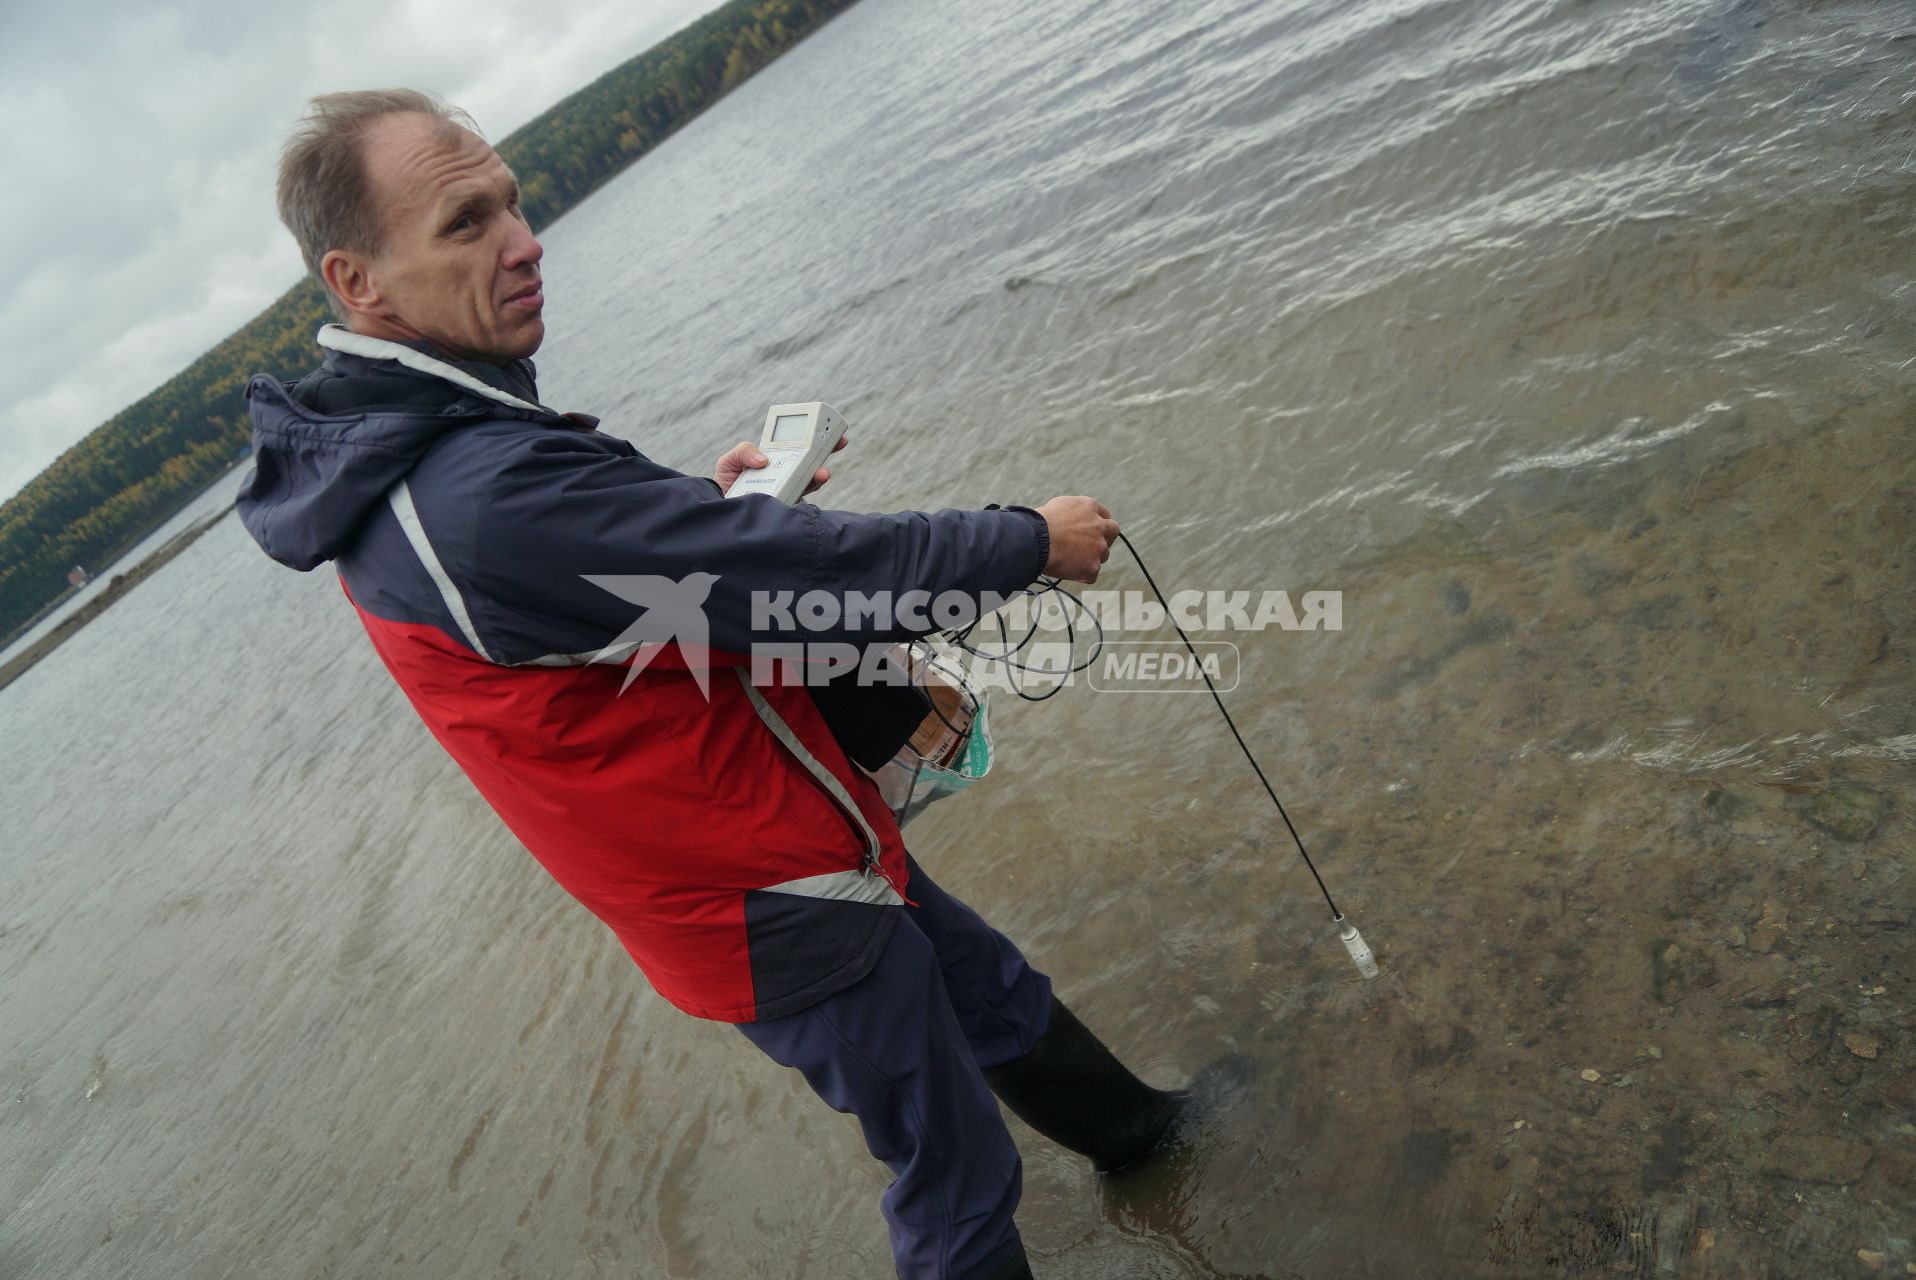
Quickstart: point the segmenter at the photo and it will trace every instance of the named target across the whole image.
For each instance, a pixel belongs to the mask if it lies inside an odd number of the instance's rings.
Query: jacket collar
[[[544,416],[561,416],[544,406],[488,382],[468,371],[415,346],[357,333],[341,325],[328,323],[319,330],[315,340],[323,347],[372,360],[391,360],[415,372],[438,378],[473,394],[532,413]],[[533,392],[529,361],[516,361],[525,367],[524,381]]]

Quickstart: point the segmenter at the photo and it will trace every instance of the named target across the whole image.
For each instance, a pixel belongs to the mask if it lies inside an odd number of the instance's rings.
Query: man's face
[[[375,123],[365,139],[365,162],[372,195],[385,218],[385,241],[379,253],[362,259],[369,292],[364,317],[375,336],[427,338],[452,358],[500,361],[532,354],[544,338],[539,263],[543,252],[520,211],[518,180],[488,144],[471,131],[458,127],[449,133],[427,116],[395,115]]]

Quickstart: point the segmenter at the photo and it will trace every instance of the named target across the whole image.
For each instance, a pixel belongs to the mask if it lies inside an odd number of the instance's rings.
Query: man
[[[320,96],[282,154],[279,212],[344,323],[321,330],[322,367],[294,385],[256,376],[248,388],[256,456],[238,503],[246,527],[270,556],[302,572],[330,559],[374,646],[431,731],[546,870],[612,929],[662,996],[690,1014],[733,1023],[767,1055],[800,1071],[830,1106],[857,1114],[870,1150],[898,1174],[883,1200],[900,1275],[955,1280],[1030,1275],[1014,1222],[1021,1167],[992,1093],[1041,1132],[1113,1169],[1150,1154],[1188,1109],[1186,1096],[1146,1088],[1086,1031],[1009,941],[937,886],[908,856],[894,818],[803,685],[754,687],[743,657],[755,641],[903,639],[900,627],[780,636],[750,615],[753,590],[1011,593],[1042,574],[1094,582],[1119,528],[1092,498],[1059,496],[1039,507],[870,516],[724,494],[744,470],[765,464],[749,441],[723,455],[709,481],[660,467],[582,414],[558,414],[540,403],[530,358],[543,341],[541,249],[521,214],[516,178],[455,108],[405,90]],[[635,606],[589,579],[620,575],[687,587],[709,628],[709,643],[652,648],[641,671],[597,660],[634,620]]]

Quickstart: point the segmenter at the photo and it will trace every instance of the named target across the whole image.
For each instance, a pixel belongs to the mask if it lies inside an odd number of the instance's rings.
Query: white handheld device
[[[765,467],[743,471],[727,493],[728,498],[755,493],[766,493],[787,504],[796,503],[845,432],[846,423],[836,410],[821,402],[774,405],[769,410],[758,447],[769,460]]]

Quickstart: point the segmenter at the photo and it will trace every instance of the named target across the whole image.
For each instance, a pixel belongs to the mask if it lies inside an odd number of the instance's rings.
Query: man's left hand
[[[769,461],[754,441],[743,441],[720,457],[715,467],[714,478],[723,492],[727,493],[743,471],[765,467]],[[808,495],[816,491],[830,479],[832,474],[829,468],[820,467],[804,492]],[[850,437],[842,436],[833,447],[834,453],[846,447]]]

